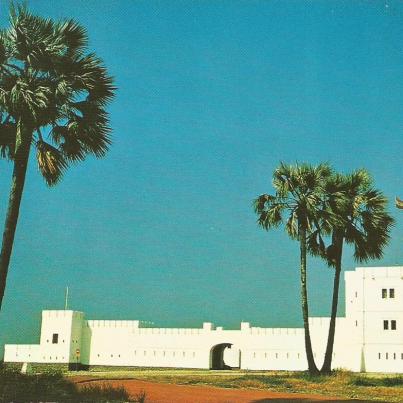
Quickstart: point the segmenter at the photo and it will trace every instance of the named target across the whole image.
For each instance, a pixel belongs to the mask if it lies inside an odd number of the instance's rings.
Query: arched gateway
[[[222,343],[215,345],[211,348],[210,353],[210,369],[215,370],[229,370],[237,368],[238,369],[240,368],[240,364],[241,354],[240,350],[232,351],[228,362],[225,361],[224,353],[228,347],[230,350],[234,344],[228,343]]]

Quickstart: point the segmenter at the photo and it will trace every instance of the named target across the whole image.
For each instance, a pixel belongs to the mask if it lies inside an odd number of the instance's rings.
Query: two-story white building
[[[304,328],[267,328],[253,327],[247,322],[242,322],[239,330],[227,330],[205,322],[201,328],[161,328],[145,327],[142,322],[135,320],[86,320],[82,312],[66,310],[47,310],[42,312],[40,345],[5,345],[4,362],[79,364],[83,366],[129,366],[222,369],[230,367],[253,370],[306,370],[307,366],[304,344]],[[337,318],[333,363],[334,368],[343,368],[356,371],[403,373],[403,266],[388,267],[359,268],[345,273],[346,291],[346,316]],[[328,333],[329,318],[321,317],[309,318],[315,358],[318,366],[322,365]]]

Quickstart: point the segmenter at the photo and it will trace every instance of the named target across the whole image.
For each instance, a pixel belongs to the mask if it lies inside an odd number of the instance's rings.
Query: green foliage
[[[36,147],[38,167],[47,184],[51,186],[56,184],[71,163],[84,160],[88,153],[100,158],[105,154],[111,142],[108,116],[105,107],[112,98],[115,90],[113,82],[102,62],[95,54],[88,52],[87,47],[88,41],[86,30],[73,20],[55,21],[34,15],[22,6],[11,7],[9,27],[0,31],[0,157],[13,160],[20,144],[29,143]]]
[[[14,370],[2,370],[0,373],[0,401],[33,401],[37,400],[48,401],[65,401],[76,394],[76,390],[75,385],[67,381],[59,374],[24,375]]]
[[[130,401],[128,394],[123,388],[113,388],[109,386],[90,386],[80,389],[70,381],[63,377],[59,371],[32,375],[24,375],[15,370],[0,368],[0,402],[8,402],[13,401],[17,402],[34,401],[81,402],[125,402]]]
[[[294,239],[299,239],[300,230],[311,231],[315,223],[319,219],[318,215],[322,206],[322,197],[328,178],[332,175],[332,170],[328,164],[321,164],[314,166],[307,164],[303,164],[289,165],[283,163],[274,171],[273,178],[273,185],[275,193],[273,195],[263,194],[254,201],[254,207],[255,211],[258,216],[258,224],[266,230],[277,227],[282,224],[285,224],[285,228],[289,236]]]
[[[385,387],[393,387],[398,386],[403,387],[403,376],[385,377],[378,378],[372,377],[374,378],[360,376],[356,376],[351,379],[350,384],[357,386],[376,387],[382,386]]]
[[[273,180],[274,194],[263,194],[254,201],[254,208],[258,218],[258,225],[267,230],[285,223],[285,229],[292,239],[297,239],[301,227],[307,231],[307,242],[308,250],[311,254],[323,257],[331,267],[335,265],[335,257],[338,252],[334,237],[329,245],[325,246],[325,237],[336,235],[354,247],[354,258],[360,262],[382,257],[384,247],[389,241],[390,231],[394,221],[387,211],[387,199],[381,192],[373,187],[373,181],[369,173],[365,169],[360,169],[348,174],[335,173],[328,164],[321,164],[314,166],[307,164],[289,165],[283,163],[274,171]]]
[[[361,263],[370,259],[378,259],[382,257],[384,248],[390,239],[390,231],[394,221],[387,211],[387,199],[381,192],[373,187],[373,181],[368,171],[361,169],[346,175],[338,173],[333,174],[327,181],[322,197],[322,213],[317,221],[315,230],[311,232],[308,242],[310,252],[314,255],[318,255],[324,258],[330,266],[335,266],[338,259],[341,259],[342,247],[343,242],[350,244],[354,247],[354,258]],[[322,236],[331,234],[332,238],[329,246],[325,248]]]

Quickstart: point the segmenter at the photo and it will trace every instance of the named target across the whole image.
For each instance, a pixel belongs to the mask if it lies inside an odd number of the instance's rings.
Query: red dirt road
[[[116,387],[123,386],[133,399],[143,390],[146,394],[146,403],[254,403],[275,402],[279,403],[286,402],[318,402],[322,401],[333,402],[344,402],[353,400],[345,400],[327,396],[275,392],[269,391],[246,389],[229,389],[206,386],[193,386],[159,383],[136,380],[99,380],[91,379],[86,380],[82,378],[71,379],[80,386],[83,386],[95,384],[112,385]],[[355,399],[354,402],[359,402]]]

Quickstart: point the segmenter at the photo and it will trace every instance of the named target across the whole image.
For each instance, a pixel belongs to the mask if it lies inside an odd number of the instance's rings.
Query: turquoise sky
[[[70,285],[70,308],[84,311],[88,318],[143,319],[161,326],[200,326],[204,320],[228,327],[237,327],[242,319],[259,326],[300,326],[298,243],[289,240],[282,229],[267,233],[258,228],[251,204],[255,196],[271,190],[271,174],[280,161],[330,162],[337,169],[345,172],[365,166],[390,200],[403,192],[403,3],[398,1],[189,1],[31,0],[28,5],[35,13],[57,19],[71,16],[88,29],[90,48],[103,58],[119,89],[110,109],[114,143],[107,157],[101,160],[90,159],[71,168],[57,188],[47,188],[31,159],[3,309],[0,315],[0,342],[37,342],[41,309],[63,309],[65,285]],[[320,261],[309,260],[311,314],[329,315],[332,272]],[[370,261],[367,265],[403,265],[403,214],[389,204],[397,222],[383,261]],[[2,229],[8,195],[11,165],[0,160],[0,224]],[[8,1],[0,0],[0,26],[6,26]],[[350,270],[356,265],[347,249],[343,266]],[[340,313],[345,313],[342,296]]]

